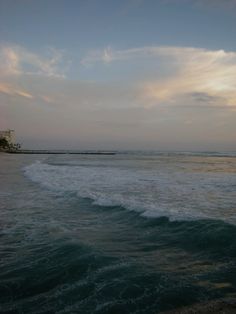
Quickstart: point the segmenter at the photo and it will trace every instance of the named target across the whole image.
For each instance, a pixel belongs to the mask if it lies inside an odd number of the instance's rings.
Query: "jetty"
[[[115,155],[116,153],[117,152],[109,151],[75,151],[71,150],[66,151],[62,150],[33,150],[19,149],[17,150],[9,150],[5,151],[6,153],[15,154],[59,154],[67,154],[86,155]]]
[[[51,150],[29,149],[22,149],[20,144],[16,143],[15,144],[15,139],[14,130],[7,129],[9,130],[4,130],[0,131],[0,152],[2,152],[12,154],[62,154],[66,154],[87,155],[114,155],[117,153],[113,151],[89,150],[84,151],[76,150]]]

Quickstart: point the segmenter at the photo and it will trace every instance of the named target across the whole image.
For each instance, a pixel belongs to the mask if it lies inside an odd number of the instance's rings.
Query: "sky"
[[[53,149],[145,150],[183,150],[236,151],[236,0],[39,0],[0,0],[0,130],[15,129],[16,138],[24,148]]]

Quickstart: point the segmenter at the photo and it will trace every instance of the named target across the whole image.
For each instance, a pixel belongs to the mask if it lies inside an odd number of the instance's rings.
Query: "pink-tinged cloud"
[[[49,103],[54,103],[55,101],[55,99],[53,97],[44,95],[40,95],[39,98],[40,98],[45,102],[51,104]]]
[[[48,51],[47,56],[34,53],[18,45],[8,44],[0,44],[0,65],[1,75],[34,74],[45,76],[54,77],[63,77],[65,76],[63,64],[63,52],[57,50],[52,48]]]
[[[29,93],[23,90],[21,90],[13,86],[7,84],[1,83],[0,84],[0,93],[3,93],[9,95],[16,95],[27,98],[32,99],[33,99],[33,95],[32,95]]]
[[[158,74],[158,68],[156,78],[149,79],[145,78],[140,87],[140,93],[146,106],[155,105],[161,103],[175,103],[179,97],[188,97],[194,94],[204,94],[211,97],[211,102],[214,98],[216,104],[219,99],[221,106],[223,100],[224,106],[236,106],[236,52],[227,52],[223,50],[210,50],[190,47],[158,46],[153,46],[149,47],[143,47],[124,50],[113,50],[109,47],[102,51],[97,51],[91,52],[82,60],[82,64],[107,63],[124,62],[124,66],[129,65],[129,61],[145,64],[145,61],[150,61],[154,64],[158,61],[162,60],[168,69],[168,63],[173,67],[168,76],[164,78]],[[142,82],[142,76],[138,79]]]
[[[144,83],[143,90],[144,95],[149,99],[151,103],[170,102],[175,102],[178,97],[201,94],[207,96],[206,101],[215,99],[214,104],[218,103],[222,105],[235,107],[236,103],[236,52],[226,52],[222,50],[216,51],[210,51],[199,49],[190,50],[186,48],[175,50],[171,49],[167,52],[172,58],[177,65],[178,70],[169,77],[163,80],[161,79]]]
[[[18,45],[8,44],[0,44],[0,93],[13,96],[18,96],[30,99],[41,97],[43,101],[49,103],[53,102],[51,97],[46,95],[34,94],[34,91],[29,91],[30,87],[29,83],[25,88],[24,81],[24,77],[29,76],[38,76],[43,78],[47,77],[54,78],[64,78],[64,67],[62,66],[63,58],[63,53],[60,51],[51,48],[47,57],[32,52]]]
[[[164,77],[157,71],[155,76],[151,73],[150,77],[130,73],[128,78],[124,75],[124,71],[115,71],[120,82],[114,81],[101,82],[63,79],[47,75],[9,74],[1,77],[0,94],[0,110],[5,112],[8,123],[5,127],[14,128],[21,137],[19,141],[30,148],[37,147],[42,144],[41,148],[63,148],[67,147],[85,149],[97,148],[112,149],[116,148],[129,149],[175,149],[210,148],[208,143],[217,143],[210,147],[233,148],[235,141],[235,114],[229,101],[233,101],[235,82],[235,53],[183,47],[143,47],[118,51],[109,49],[109,70],[113,70],[113,65],[119,60],[119,66],[128,71],[133,71],[129,66],[129,60],[138,65],[142,62],[142,69],[148,64],[157,64],[163,66]],[[104,55],[102,60],[97,57],[96,62],[104,63]]]

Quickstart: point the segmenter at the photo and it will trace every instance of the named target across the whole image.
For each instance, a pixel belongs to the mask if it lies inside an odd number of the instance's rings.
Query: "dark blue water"
[[[236,182],[236,158],[232,156],[184,155],[141,155],[140,153],[105,157],[47,156],[0,155],[0,228],[0,313],[155,313],[222,297],[236,295],[236,228],[235,224],[236,206],[235,192]]]

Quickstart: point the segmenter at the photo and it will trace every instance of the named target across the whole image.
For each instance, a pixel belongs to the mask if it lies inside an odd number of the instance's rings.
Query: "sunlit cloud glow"
[[[175,70],[166,78],[163,79],[157,72],[156,78],[149,81],[144,81],[142,88],[142,96],[152,105],[165,102],[173,103],[179,96],[183,97],[183,95],[187,96],[196,93],[203,93],[216,100],[219,99],[224,100],[226,106],[236,106],[236,52],[227,52],[223,50],[217,50],[213,51],[204,49],[187,47],[152,47],[144,47],[125,50],[113,50],[109,47],[102,51],[90,52],[82,61],[83,64],[92,64],[100,62],[105,63],[110,63],[118,61],[122,61],[128,64],[129,60],[140,62],[141,57],[144,64],[146,60],[153,60],[153,63],[160,58],[164,58],[167,65],[170,61]]]
[[[52,48],[48,52],[48,56],[46,57],[39,54],[34,53],[21,46],[17,45],[9,44],[0,44],[0,93],[11,96],[18,96],[23,97],[28,99],[32,99],[36,97],[41,97],[43,101],[49,103],[53,102],[52,99],[45,95],[35,95],[30,90],[27,90],[31,88],[28,84],[27,89],[24,86],[24,76],[38,76],[42,78],[42,82],[45,77],[55,79],[61,78],[65,78],[64,72],[65,68],[62,64],[63,60],[63,56],[62,52]]]
[[[162,0],[74,1],[72,6],[65,1],[40,1],[1,1],[0,79],[0,129],[8,128],[16,130],[16,134],[24,141],[28,138],[29,144],[53,147],[69,147],[95,149],[119,148],[124,149],[209,149],[209,143],[212,149],[235,149],[236,87],[236,48],[234,31],[236,24],[236,0]]]
[[[23,90],[18,89],[14,86],[12,86],[5,84],[1,84],[0,82],[0,93],[3,93],[9,95],[16,95],[27,98],[31,99],[34,97],[31,94]]]
[[[229,106],[236,106],[236,53],[232,52],[226,52],[222,50],[216,51],[210,51],[199,49],[192,49],[191,51],[187,48],[182,48],[177,50],[173,50],[170,47],[170,55],[178,66],[178,70],[170,77],[164,80],[152,81],[144,84],[144,93],[149,100],[155,103],[172,101],[173,102],[180,96],[187,96],[195,94],[204,94],[210,98],[215,100],[214,104],[216,104],[219,99],[222,106],[222,100],[224,105]]]

